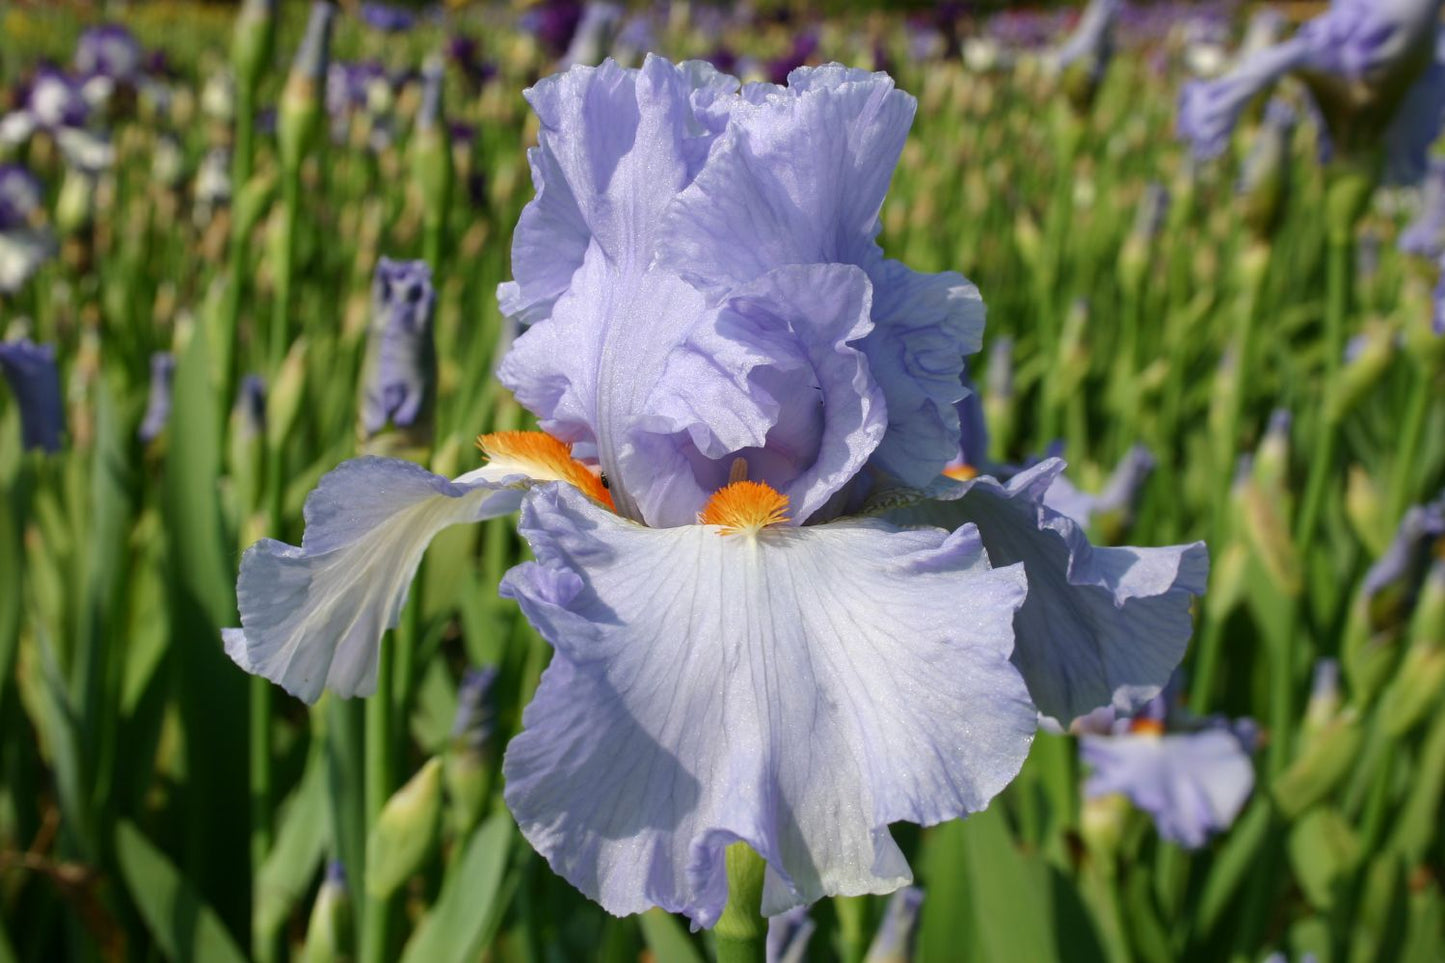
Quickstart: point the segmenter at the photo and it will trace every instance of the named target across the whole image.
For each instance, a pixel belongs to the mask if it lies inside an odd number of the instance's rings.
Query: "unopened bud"
[[[232,45],[232,64],[239,84],[243,85],[250,94],[254,93],[262,75],[269,65],[274,49],[277,0],[244,0],[235,23]]]
[[[1358,755],[1363,742],[1363,731],[1355,712],[1347,710],[1321,729],[1300,755],[1275,781],[1272,793],[1276,802],[1287,817],[1293,817],[1326,796],[1358,763]]]
[[[412,145],[412,162],[413,174],[421,190],[424,216],[429,224],[442,224],[448,210],[453,179],[452,153],[449,142],[449,133],[443,109],[444,68],[441,58],[435,56],[428,59],[423,68],[423,95]]]
[[[1396,335],[1392,327],[1382,323],[1367,324],[1363,331],[1349,342],[1339,379],[1327,402],[1326,415],[1331,424],[1335,424],[1348,412],[1356,407],[1365,396],[1379,381],[1394,359]]]
[[[305,393],[308,342],[303,338],[298,338],[291,346],[275,379],[269,400],[266,422],[268,447],[275,450],[288,438],[296,422]]]
[[[889,899],[883,920],[868,950],[864,963],[908,963],[912,960],[919,912],[925,895],[921,888],[909,886],[894,892]]]
[[[328,866],[325,878],[318,892],[307,929],[303,963],[341,963],[352,958],[351,943],[352,926],[350,900],[344,872],[340,863],[333,860]]]
[[[434,848],[439,838],[442,809],[442,761],[434,756],[410,780],[387,801],[368,837],[366,848],[366,892],[379,900],[387,898],[420,868]]]

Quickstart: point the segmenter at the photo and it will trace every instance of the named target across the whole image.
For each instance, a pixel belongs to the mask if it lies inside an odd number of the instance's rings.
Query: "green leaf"
[[[678,919],[659,908],[652,908],[638,917],[646,944],[656,960],[671,963],[704,963],[703,957]]]
[[[1026,856],[1015,847],[1001,807],[996,801],[989,809],[966,819],[963,824],[963,861],[974,909],[974,925],[986,960],[1025,960],[1047,963],[1058,960],[1054,939],[1053,908],[1047,897],[1050,891],[1046,865],[1039,858]]]
[[[504,908],[497,896],[503,879],[515,830],[509,813],[499,812],[483,823],[466,843],[462,854],[452,865],[443,882],[441,892],[434,907],[424,916],[404,950],[401,963],[469,963],[479,957]]]
[[[129,821],[120,821],[116,829],[116,855],[129,893],[161,951],[169,960],[190,963],[245,963],[245,957],[213,910],[201,901],[194,887],[156,847]]]
[[[305,894],[323,857],[326,840],[326,757],[319,749],[312,752],[301,780],[281,811],[275,843],[258,872],[254,888],[254,930],[258,944],[269,941],[285,922],[296,904]]]

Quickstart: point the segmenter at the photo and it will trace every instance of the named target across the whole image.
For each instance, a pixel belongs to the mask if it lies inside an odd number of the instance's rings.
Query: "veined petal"
[[[660,478],[672,479],[673,484],[653,484],[639,500],[643,515],[657,526],[690,524],[712,493],[727,483],[734,459],[742,458],[749,468],[748,478],[764,482],[790,498],[794,521],[804,523],[863,467],[882,436],[887,420],[882,394],[871,376],[866,356],[848,344],[870,332],[871,285],[862,270],[848,265],[807,265],[783,267],[736,291],[672,355],[634,436],[641,459]]]
[[[1040,711],[1066,725],[1073,719],[1109,703],[1127,713],[1159,693],[1180,661],[1192,631],[1191,596],[1203,593],[1209,565],[1204,542],[1158,548],[1092,547],[1078,523],[1046,506],[1044,494],[1065,465],[1058,459],[1048,459],[1002,483],[987,475],[953,486],[936,501],[897,511],[888,517],[897,521],[952,527],[969,522],[975,523],[994,564],[1024,563],[1030,594],[1015,619],[1016,643],[1013,657]]]
[[[379,647],[384,630],[395,626],[425,548],[436,534],[450,525],[507,514],[519,506],[526,478],[512,468],[483,468],[451,481],[410,462],[387,458],[365,457],[347,461],[326,475],[305,502],[305,533],[300,547],[265,538],[249,548],[242,559],[237,591],[242,628],[222,631],[227,654],[244,670],[271,680],[306,702],[315,702],[325,687],[343,696],[370,695],[375,689]]]
[[[876,257],[877,217],[916,108],[914,97],[896,89],[888,76],[832,65],[793,71],[787,89],[764,84],[747,88],[728,125],[702,170],[673,203],[661,228],[657,259],[715,299],[781,265],[832,262],[863,265]]]
[[[610,59],[597,67],[580,66],[540,81],[525,94],[542,123],[538,146],[528,153],[536,195],[521,214],[513,241],[513,281],[498,289],[503,313],[528,325],[544,319],[569,285],[590,244],[595,242],[613,262],[643,268],[652,255],[651,237],[663,209],[694,175],[718,129],[715,117],[719,95],[737,90],[737,81],[697,64],[676,65],[650,55],[640,70],[623,69]],[[703,117],[694,116],[694,98]]]
[[[557,651],[504,761],[507,801],[525,835],[561,875],[613,913],[627,915],[656,904],[709,927],[728,898],[723,849],[744,840],[768,861],[762,909],[768,916],[827,895],[889,892],[908,882],[911,872],[886,827],[895,820],[931,824],[979,810],[1015,775],[1028,750],[1036,720],[1023,683],[1009,661],[1011,620],[1025,590],[1019,569],[990,569],[974,529],[901,531],[879,520],[764,529],[753,535],[722,535],[712,526],[648,529],[608,514],[568,489],[536,489],[524,502],[521,528],[539,561],[515,567],[502,586]]]
[[[520,335],[498,369],[498,377],[539,420],[548,432],[569,442],[594,445],[603,471],[613,480],[617,510],[628,517],[644,519],[636,499],[651,486],[669,481],[630,456],[630,434],[654,386],[659,382],[670,354],[694,329],[706,310],[700,294],[668,272],[617,265],[594,240],[566,294],[558,300],[549,318]]]

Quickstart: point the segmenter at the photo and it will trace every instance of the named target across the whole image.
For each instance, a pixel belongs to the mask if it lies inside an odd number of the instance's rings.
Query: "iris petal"
[[[506,514],[518,507],[525,478],[514,471],[483,468],[452,481],[405,460],[365,457],[347,461],[323,477],[305,504],[306,530],[300,547],[265,538],[255,544],[243,555],[237,589],[242,628],[223,630],[226,653],[245,671],[265,677],[308,703],[316,701],[325,687],[343,696],[369,695],[375,690],[379,647],[384,630],[395,626],[423,552],[433,537],[448,526]]]
[[[716,920],[728,895],[722,850],[733,841],[745,841],[768,861],[762,909],[768,916],[826,895],[888,892],[907,882],[911,872],[886,827],[893,821],[931,824],[979,810],[1015,775],[1028,750],[1036,720],[1023,683],[1010,662],[1011,620],[1025,592],[1020,569],[990,569],[974,529],[903,531],[877,519],[727,536],[706,525],[650,530],[610,515],[560,485],[535,491],[525,500],[521,528],[538,560],[513,569],[502,586],[557,651],[505,757],[506,799],[525,835],[559,873],[614,914],[634,913],[656,904],[707,927]]]
[[[1065,465],[1059,459],[1048,459],[1002,483],[986,475],[950,488],[941,500],[893,512],[894,520],[951,527],[970,522],[976,524],[994,564],[1024,563],[1031,590],[1015,621],[1017,640],[1013,656],[1041,713],[1065,723],[1107,704],[1128,713],[1159,693],[1181,659],[1192,631],[1191,596],[1203,593],[1208,573],[1208,552],[1203,542],[1158,548],[1094,547],[1076,522],[1045,505],[1044,494]]]

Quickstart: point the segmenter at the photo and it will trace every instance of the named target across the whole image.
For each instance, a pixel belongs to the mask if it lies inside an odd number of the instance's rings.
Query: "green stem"
[[[834,908],[838,921],[838,940],[841,963],[861,963],[868,949],[869,939],[866,931],[867,897],[861,896],[852,897],[836,897],[833,902]]]
[[[762,963],[765,959],[766,920],[761,915],[761,898],[766,865],[763,859],[745,843],[739,842],[727,847],[725,858],[729,889],[728,901],[714,930],[717,963]]]
[[[376,693],[365,703],[365,773],[364,790],[368,838],[392,789],[394,766],[394,681],[393,660],[380,658]],[[391,933],[389,900],[376,898],[368,894],[365,899],[361,951],[361,963],[386,963],[389,959],[389,945]]]
[[[301,186],[299,169],[282,173],[283,201],[281,231],[274,270],[275,274],[275,299],[268,341],[270,368],[273,373],[278,372],[289,347],[288,332],[292,303],[292,286],[295,270],[296,233],[298,228]]]
[[[1204,714],[1208,709],[1218,671],[1223,639],[1223,629],[1228,613],[1207,616],[1198,647],[1190,693],[1189,703],[1194,712]]]

